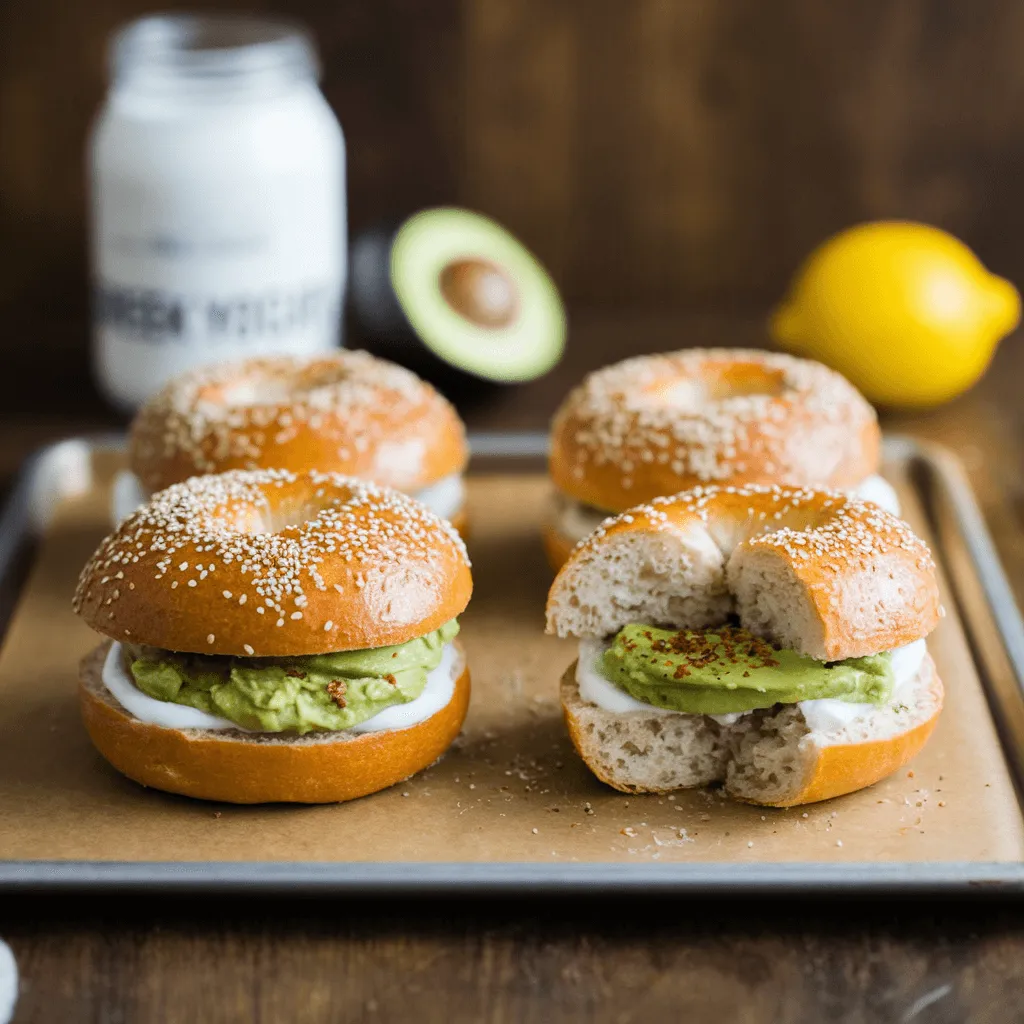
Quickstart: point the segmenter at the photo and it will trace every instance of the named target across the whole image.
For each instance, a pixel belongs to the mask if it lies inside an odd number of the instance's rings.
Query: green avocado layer
[[[315,730],[341,731],[366,721],[387,708],[412,701],[423,693],[428,673],[439,665],[443,647],[460,632],[456,619],[433,632],[400,645],[289,658],[239,658],[168,652],[148,649],[130,661],[130,670],[139,689],[154,699],[185,705],[226,718],[249,730],[271,732],[293,731],[302,734]]]
[[[608,680],[638,700],[656,707],[693,714],[727,714],[822,698],[858,703],[885,704],[890,698],[895,679],[889,652],[827,664],[786,649],[778,649],[743,629],[724,626],[706,630],[669,630],[638,624],[624,626],[602,657],[601,670]]]

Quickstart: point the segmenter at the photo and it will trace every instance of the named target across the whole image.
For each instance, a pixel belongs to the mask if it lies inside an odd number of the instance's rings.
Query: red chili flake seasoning
[[[751,669],[779,666],[775,649],[769,642],[754,636],[745,630],[730,626],[724,626],[714,630],[702,631],[681,630],[664,638],[652,639],[652,650],[660,654],[670,655],[673,660],[666,665],[679,661],[674,672],[675,679],[682,678],[697,670],[722,662],[737,664],[741,661],[749,663]]]
[[[286,676],[293,678],[304,679],[307,677],[307,674],[295,668],[290,668],[286,670]]]
[[[387,682],[392,686],[397,686],[397,678],[392,674],[386,674],[384,677]]]
[[[335,679],[328,683],[326,688],[329,695],[335,704],[340,708],[344,709],[348,705],[345,696],[347,689],[347,681],[340,679]]]

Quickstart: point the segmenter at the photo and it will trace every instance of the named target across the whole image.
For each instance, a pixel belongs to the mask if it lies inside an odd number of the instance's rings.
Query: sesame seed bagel
[[[399,644],[431,632],[463,612],[473,587],[465,546],[451,525],[406,495],[340,474],[263,469],[197,477],[159,492],[107,537],[82,572],[74,601],[75,609],[92,628],[113,639],[175,651],[255,657],[308,655]]]
[[[636,507],[607,522],[576,548],[553,582],[547,604],[548,631],[562,635],[605,637],[634,622],[691,630],[721,624],[733,613],[749,631],[823,662],[862,657],[904,646],[931,633],[941,614],[935,565],[925,543],[901,520],[874,505],[836,492],[788,487],[698,488]]]
[[[356,476],[405,491],[420,489],[464,469],[468,456],[464,428],[454,408],[432,386],[404,368],[359,351],[341,351],[312,359],[291,357],[261,358],[197,369],[173,380],[142,407],[131,427],[129,466],[150,493],[201,473],[215,473],[233,469],[280,468],[301,472],[311,469]]]
[[[592,373],[570,394],[554,417],[550,450],[550,474],[557,489],[583,504],[613,512],[664,495],[703,484],[734,485],[756,483],[852,488],[877,471],[880,455],[880,434],[874,409],[847,380],[821,364],[789,356],[752,350],[696,349],[632,358]]]
[[[441,757],[459,733],[467,711],[470,694],[470,676],[463,666],[450,701],[432,716],[406,728],[359,734],[348,732],[313,732],[301,737],[236,731],[218,732],[172,729],[141,721],[121,706],[102,682],[102,667],[109,645],[105,643],[88,655],[81,666],[79,693],[83,721],[95,747],[118,771],[142,785],[190,797],[244,804],[275,802],[322,803],[345,801],[364,796],[403,781]]]

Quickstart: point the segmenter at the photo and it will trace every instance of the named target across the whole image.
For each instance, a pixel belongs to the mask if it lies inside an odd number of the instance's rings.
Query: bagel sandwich
[[[450,524],[402,493],[338,474],[278,470],[237,471],[191,479],[159,492],[107,537],[82,571],[74,601],[75,612],[106,639],[81,666],[79,694],[83,720],[94,746],[116,769],[142,785],[197,798],[238,803],[325,803],[354,799],[400,782],[441,758],[460,730],[469,704],[470,682],[457,619],[467,606],[473,585],[463,542]]]
[[[844,377],[817,362],[756,350],[695,348],[678,352],[635,357],[593,372],[569,394],[555,415],[551,429],[549,468],[553,490],[542,534],[549,560],[557,570],[578,543],[607,517],[654,498],[698,486],[783,485],[833,488],[854,494],[898,514],[898,500],[891,486],[879,475],[881,434],[874,409]]]
[[[901,520],[870,503],[833,491],[755,485],[738,488],[698,488],[637,507],[607,522],[577,548],[555,578],[547,602],[547,631],[579,640],[579,657],[561,679],[561,701],[569,733],[580,756],[599,779],[624,793],[654,793],[716,785],[740,801],[781,807],[821,801],[867,787],[906,764],[925,744],[941,711],[944,691],[924,641],[942,616],[935,567],[926,545]]]
[[[195,475],[239,469],[279,468],[301,473],[310,470],[354,476],[408,493],[462,530],[466,526],[464,472],[469,457],[465,429],[454,407],[431,385],[403,367],[360,351],[341,350],[312,357],[283,356],[254,358],[198,368],[173,379],[142,406],[132,423],[129,441],[129,468],[115,479],[113,517],[116,524],[157,491]]]

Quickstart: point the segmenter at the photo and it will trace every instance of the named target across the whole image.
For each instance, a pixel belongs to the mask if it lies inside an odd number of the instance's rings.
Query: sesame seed
[[[215,635],[211,633],[207,635],[207,643],[209,644],[213,644],[215,640]]]
[[[251,656],[255,653],[253,647],[246,643],[247,644],[243,644],[243,648],[246,653]]]
[[[228,590],[224,590],[222,593],[224,598],[229,600],[233,597],[232,592]]]
[[[333,627],[333,620],[327,620],[324,625],[324,631],[330,631]]]

